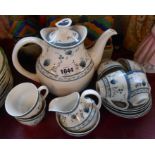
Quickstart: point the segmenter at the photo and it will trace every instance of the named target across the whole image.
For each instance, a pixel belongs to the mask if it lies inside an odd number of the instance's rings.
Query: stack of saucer
[[[102,98],[102,102],[105,108],[115,115],[126,118],[136,118],[141,117],[148,113],[152,106],[151,89],[150,85],[149,84],[145,73],[143,68],[135,62],[127,59],[120,59],[115,63],[116,62],[111,63],[112,59],[107,62],[103,62],[100,66],[98,70],[98,80],[96,84],[96,88],[100,94]],[[120,65],[119,69],[118,66],[118,62]],[[122,64],[122,69],[121,67]]]
[[[141,117],[147,114],[150,110],[152,106],[152,100],[151,95],[148,100],[148,102],[147,100],[144,104],[134,107],[133,107],[131,103],[127,103],[129,104],[129,107],[125,109],[121,108],[124,106],[120,106],[124,104],[125,103],[117,102],[113,102],[107,99],[103,99],[103,101],[102,99],[104,107],[110,112],[116,115],[124,118],[128,118],[132,119]]]
[[[6,96],[13,86],[13,78],[11,74],[11,73],[8,63],[7,59],[2,48],[0,48],[0,107],[4,104]]]

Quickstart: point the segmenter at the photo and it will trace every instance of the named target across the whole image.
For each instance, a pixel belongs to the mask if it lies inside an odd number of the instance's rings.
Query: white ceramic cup
[[[149,98],[150,94],[151,88],[149,84],[145,73],[140,71],[135,71],[133,72],[129,72],[127,75],[128,82],[130,87],[129,89],[130,89],[129,99],[130,103],[134,106],[138,106],[146,103]]]
[[[125,75],[126,73],[122,71],[119,70],[109,74],[102,78],[98,81],[96,83],[96,90],[98,91],[102,98],[109,98],[114,101],[117,101],[129,103],[127,102],[128,96],[128,85],[127,80]]]
[[[110,59],[105,59],[100,65],[97,71],[98,76],[98,80],[99,79],[105,75],[106,74],[113,70],[116,70],[114,71],[119,70],[124,70],[124,69],[123,65],[116,61],[108,60]]]
[[[107,104],[116,109],[121,110],[125,110],[129,108],[129,102],[125,101],[127,102],[120,102],[122,103],[117,102],[119,103],[113,102],[110,98],[106,98],[107,102],[108,100]]]
[[[123,65],[126,69],[128,71],[144,71],[145,73],[145,71],[144,67],[139,64],[136,62],[128,59],[120,58],[119,60],[118,58],[118,62]]]
[[[48,94],[48,88],[45,86],[40,86],[38,89],[34,84],[27,82],[23,83],[22,83],[14,87],[9,93],[6,98],[5,103],[5,108],[8,114],[14,117],[21,118],[29,118],[37,114],[41,109],[43,105],[43,102]],[[42,90],[43,91],[45,91],[44,95],[41,95]]]
[[[44,117],[45,115],[46,103],[44,100],[43,106],[40,112],[36,115],[30,118],[25,118],[21,119],[23,118],[19,119],[21,118],[16,118],[16,120],[20,123],[24,125],[30,126],[34,126],[40,123]]]

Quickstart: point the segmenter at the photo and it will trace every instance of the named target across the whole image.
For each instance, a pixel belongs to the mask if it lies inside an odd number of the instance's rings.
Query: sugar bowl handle
[[[94,90],[90,89],[86,90],[81,94],[81,99],[85,98],[86,96],[91,95],[96,96],[98,99],[98,103],[96,103],[97,108],[100,109],[102,104],[101,95],[100,97],[99,93]]]

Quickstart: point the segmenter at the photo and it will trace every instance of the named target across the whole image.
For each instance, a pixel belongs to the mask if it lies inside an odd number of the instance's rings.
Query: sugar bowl
[[[99,121],[100,115],[99,117],[100,113],[99,110],[101,106],[101,98],[99,94],[94,90],[88,89],[89,90],[85,90],[81,95],[77,92],[75,92],[69,95],[63,97],[59,97],[52,100],[49,105],[49,111],[53,111],[56,112],[56,118],[59,125],[64,131],[68,132],[68,134],[71,133],[70,135],[77,136],[83,136],[96,127]],[[97,98],[98,101],[95,100],[94,97]]]

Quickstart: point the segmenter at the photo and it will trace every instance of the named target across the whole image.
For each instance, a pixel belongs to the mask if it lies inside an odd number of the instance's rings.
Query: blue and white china
[[[142,108],[137,107],[135,109],[135,107],[133,108],[132,106],[129,108],[125,110],[121,110],[112,106],[111,106],[112,104],[110,103],[114,101],[108,100],[103,100],[103,104],[104,106],[107,110],[115,115],[119,116],[120,117],[131,119],[133,119],[137,118],[142,117],[147,114],[150,110],[152,106],[152,100],[151,95],[149,99],[149,100],[145,102],[145,103]]]
[[[56,23],[56,27],[45,28],[40,31],[42,39],[34,37],[27,37],[22,39],[18,41],[13,50],[12,58],[14,66],[20,73],[29,78],[35,81],[40,82],[48,87],[51,93],[57,96],[62,96],[67,95],[74,92],[78,92],[84,89],[89,83],[93,76],[95,71],[96,71],[98,66],[101,61],[104,50],[106,43],[111,36],[118,34],[114,29],[109,29],[102,34],[96,43],[95,46],[88,50],[84,46],[84,40],[87,34],[87,30],[85,26],[77,25],[71,26],[72,21],[68,17]],[[36,73],[32,73],[27,70],[20,64],[17,56],[20,49],[25,45],[31,43],[36,44],[41,47],[42,51],[36,62]]]
[[[129,96],[129,100],[130,102],[133,106],[137,106],[145,103],[148,99],[150,94],[151,88],[149,84],[145,73],[140,71],[132,71],[134,72],[129,72],[127,73],[127,77],[129,85],[130,92]]]
[[[96,83],[96,90],[98,91],[102,98],[102,102],[105,107],[112,113],[125,118],[136,118],[141,117],[148,113],[152,106],[151,89],[150,85],[148,82],[147,77],[142,67],[136,63],[130,60],[121,58],[119,61],[125,69],[125,70],[119,69],[121,70],[112,70],[112,72],[108,72],[107,74],[102,74],[102,75]]]
[[[34,126],[40,123],[44,117],[45,116],[46,104],[45,100],[44,99],[42,109],[35,115],[29,118],[16,118],[16,120],[20,123],[24,125],[30,126]]]
[[[8,63],[7,58],[2,48],[0,48],[0,107],[4,104],[6,96],[13,86],[13,79],[10,68]]]
[[[38,114],[38,112],[42,109],[43,105],[43,103],[45,99],[48,94],[48,88],[45,86],[41,86],[38,88],[33,84],[28,82],[24,82],[14,87],[9,93],[6,98],[5,103],[5,108],[8,114],[14,117],[19,119],[23,119],[30,118]],[[44,95],[41,95],[42,90],[43,91],[45,91]]]
[[[103,77],[98,81],[96,83],[96,88],[97,90],[100,94],[102,98],[111,98],[111,100],[115,101],[126,102],[126,106],[123,108],[128,108],[128,106],[129,106],[127,101],[128,97],[128,85],[125,74],[127,74],[123,71],[120,70],[110,73],[104,77]]]
[[[116,61],[111,60],[107,59],[106,60],[102,60],[104,61],[100,64],[98,69],[97,70],[98,79],[99,79],[104,75],[109,73],[110,72],[116,71],[119,70],[125,70],[125,69],[122,64]]]
[[[144,67],[137,63],[137,62],[127,59],[121,58],[117,60],[120,64],[122,64],[127,71],[141,71],[145,72],[145,71]]]
[[[59,116],[60,115],[56,114],[56,120],[61,129],[67,134],[71,136],[78,137],[86,136],[87,135],[91,133],[98,125],[100,121],[100,114],[98,111],[97,116],[95,122],[93,126],[90,127],[92,128],[86,129],[88,130],[78,132],[74,131],[71,131],[67,129],[62,125],[60,121]]]
[[[71,132],[82,133],[86,131],[91,130],[95,125],[98,120],[99,114],[100,113],[99,110],[101,106],[101,98],[99,94],[95,91],[90,89],[86,90],[80,96],[78,92],[75,92],[69,95],[63,97],[59,97],[52,100],[49,105],[49,111],[53,111],[56,112],[56,117],[63,128],[67,129],[66,130]],[[93,98],[92,100],[92,96],[96,97],[98,101],[98,103],[97,104]]]

